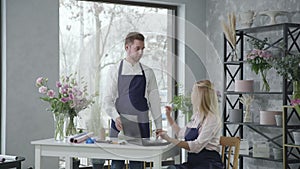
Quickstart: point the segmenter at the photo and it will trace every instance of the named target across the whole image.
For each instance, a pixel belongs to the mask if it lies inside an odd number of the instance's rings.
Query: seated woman
[[[220,115],[218,109],[218,105],[217,96],[212,83],[208,80],[204,80],[198,82],[194,84],[193,89],[191,95],[191,100],[193,107],[193,114],[190,121],[185,127],[181,128],[176,124],[171,116],[172,107],[166,106],[166,113],[167,119],[178,139],[173,138],[169,137],[166,132],[160,132],[158,135],[162,138],[178,146],[178,147],[186,149],[188,152],[187,162],[180,164],[169,166],[168,169],[223,169],[223,166],[219,152],[219,144],[221,125],[221,120]]]

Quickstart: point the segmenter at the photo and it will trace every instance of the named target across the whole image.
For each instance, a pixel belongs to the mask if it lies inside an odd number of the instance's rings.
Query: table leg
[[[73,168],[73,164],[72,157],[68,156],[66,156],[65,159],[65,165],[66,165],[65,169],[72,169]]]
[[[16,166],[16,169],[21,169],[21,161],[19,161]]]
[[[40,169],[41,167],[41,149],[40,145],[35,145],[35,168]]]
[[[161,167],[162,157],[159,155],[153,159],[153,169],[160,169]]]

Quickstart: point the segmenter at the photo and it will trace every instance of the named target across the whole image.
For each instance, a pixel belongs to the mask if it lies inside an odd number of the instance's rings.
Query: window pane
[[[128,32],[135,31],[143,33],[146,37],[144,54],[141,62],[152,68],[155,73],[159,87],[163,107],[167,103],[173,88],[167,83],[173,78],[170,78],[172,68],[170,64],[171,53],[174,53],[172,45],[168,37],[171,35],[170,31],[170,17],[168,17],[169,9],[115,4],[96,2],[90,2],[70,0],[60,0],[60,75],[77,72],[78,77],[84,77],[84,81],[88,83],[89,93],[99,92],[99,96],[92,108],[80,113],[81,120],[79,120],[80,126],[84,128],[88,127],[90,130],[95,131],[100,128],[99,124],[101,123],[107,127],[108,119],[106,113],[101,111],[103,93],[106,87],[105,84],[106,76],[109,75],[109,67],[126,57],[124,46],[124,39]],[[166,128],[166,122],[162,122],[165,126]],[[88,121],[91,117],[92,121]]]

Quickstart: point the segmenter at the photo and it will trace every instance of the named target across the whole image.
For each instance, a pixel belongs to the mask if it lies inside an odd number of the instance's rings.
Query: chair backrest
[[[226,169],[230,169],[231,156],[233,151],[233,146],[234,148],[234,154],[232,166],[232,169],[238,169],[238,162],[240,147],[240,138],[238,137],[229,137],[221,136],[220,139],[220,145],[222,145],[222,161],[224,165],[226,159]],[[226,156],[227,153],[227,159],[225,158]]]

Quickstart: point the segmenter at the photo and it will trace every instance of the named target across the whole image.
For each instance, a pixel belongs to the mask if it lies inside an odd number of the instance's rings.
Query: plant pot
[[[253,92],[253,88],[254,80],[235,80],[235,92]]]
[[[260,111],[260,124],[263,125],[276,125],[275,115],[282,115],[282,112],[280,111]]]
[[[229,122],[232,122],[237,123],[242,122],[242,110],[240,109],[229,109]]]

